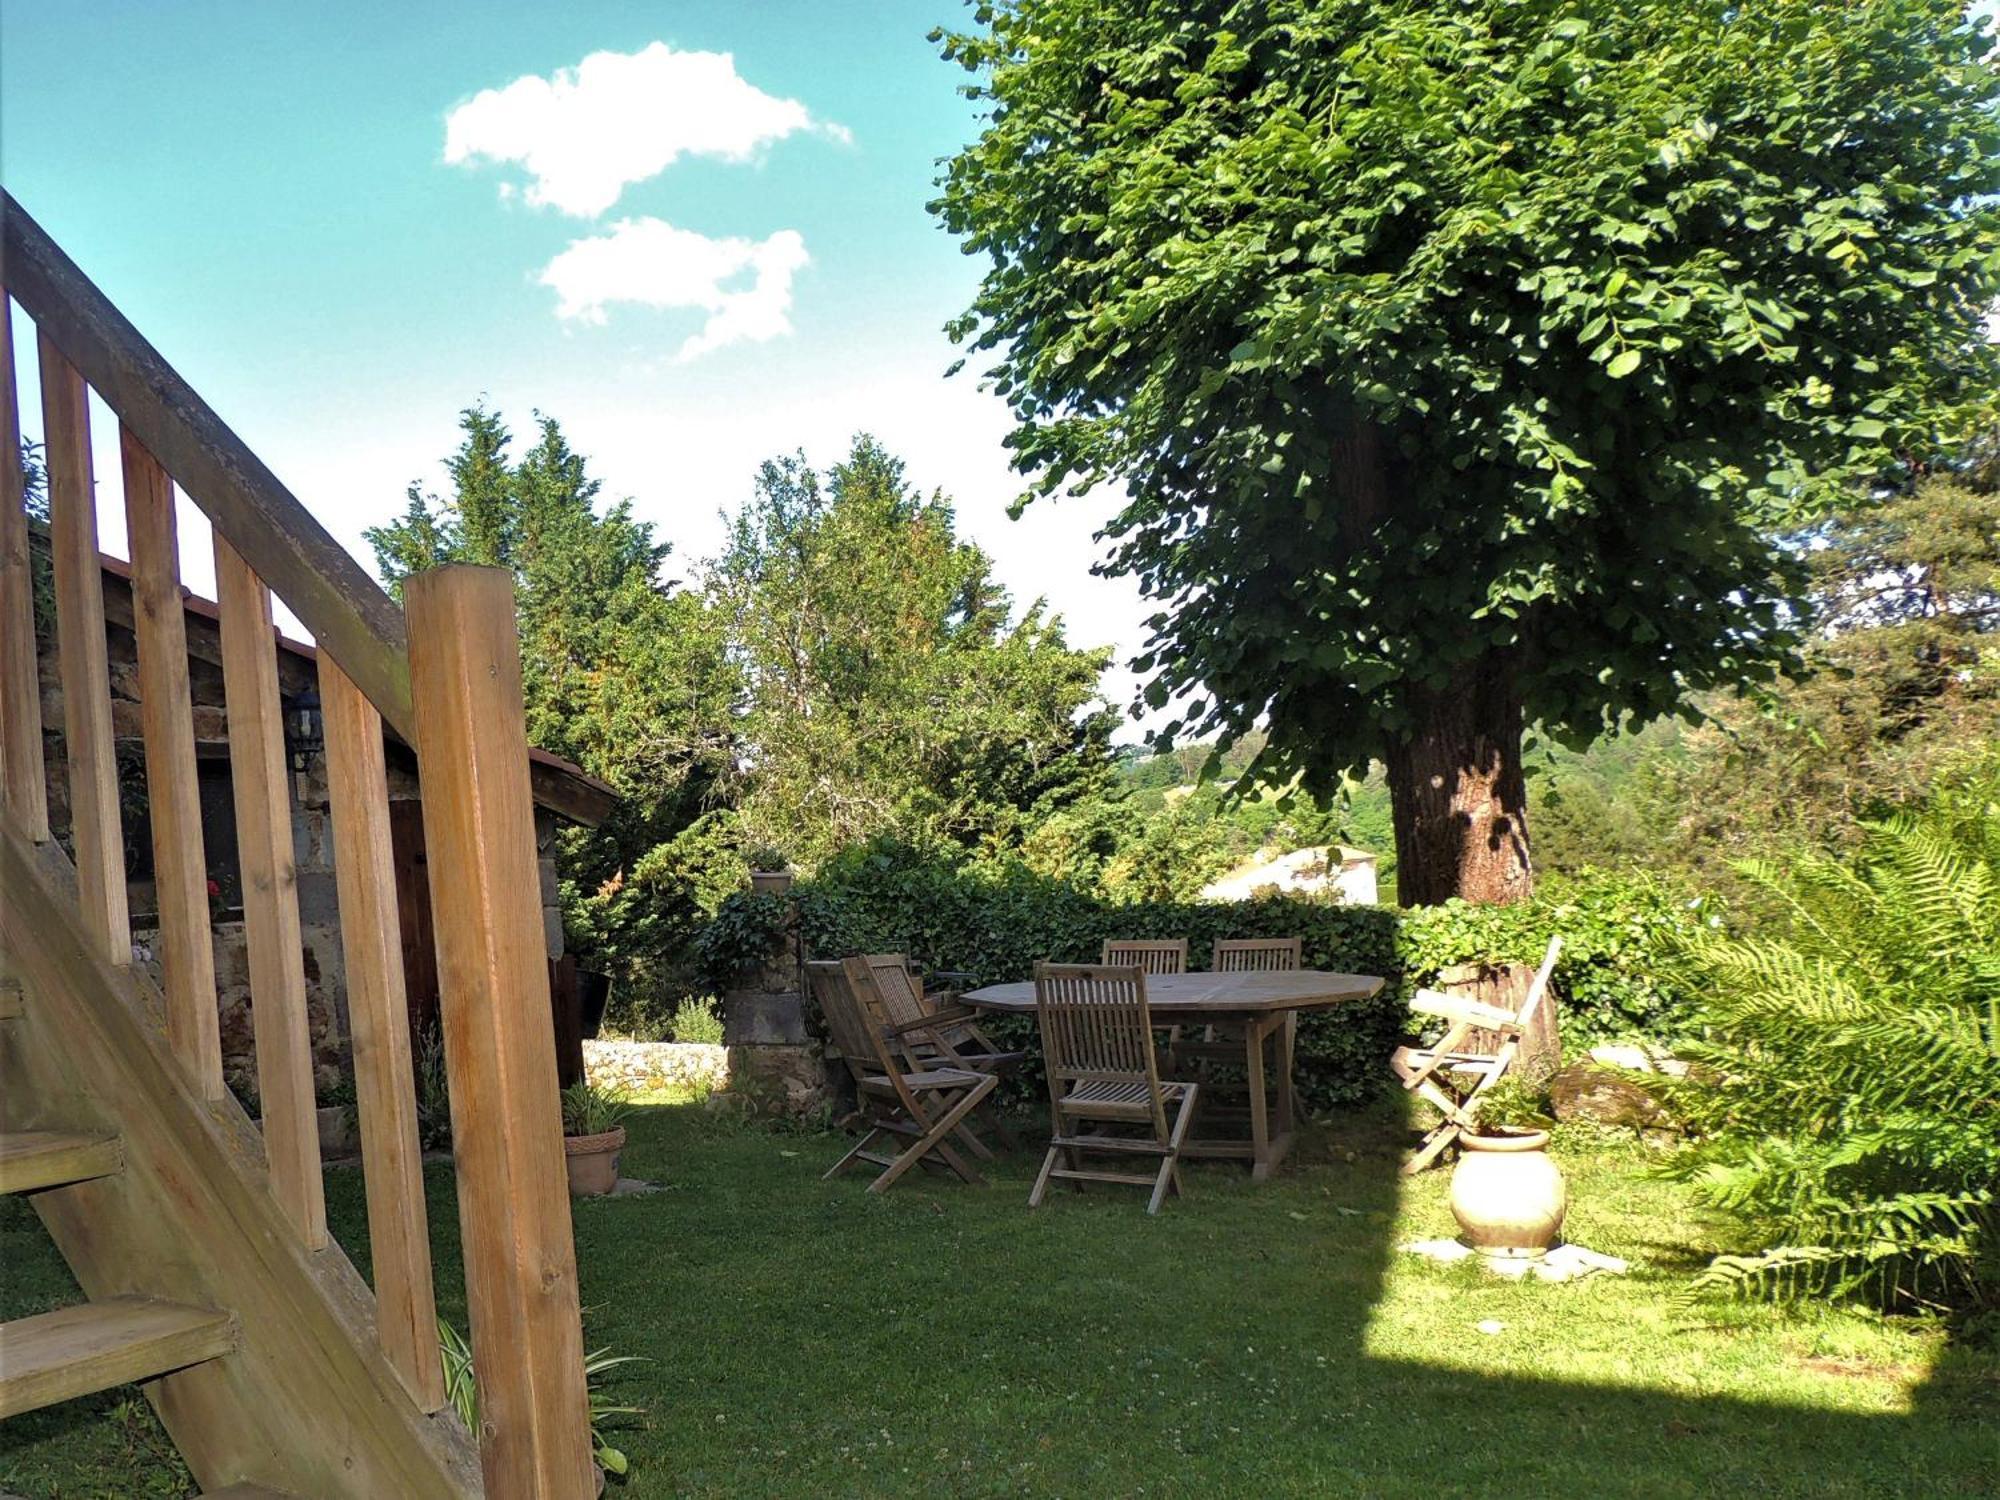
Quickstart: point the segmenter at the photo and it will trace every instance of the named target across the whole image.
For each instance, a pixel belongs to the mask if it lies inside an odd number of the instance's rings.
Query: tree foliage
[[[1153,704],[1191,693],[1195,726],[1226,737],[1268,726],[1261,770],[1319,788],[1423,728],[1435,698],[1482,674],[1506,676],[1528,721],[1565,742],[1678,709],[1689,691],[1768,678],[1794,651],[1807,571],[1772,535],[1849,480],[1934,450],[1958,406],[1991,390],[2000,366],[1979,325],[2000,286],[2000,74],[1956,0],[1262,0],[1010,0],[976,6],[974,31],[942,37],[987,113],[980,137],[950,161],[935,210],[989,265],[972,307],[955,325],[1015,414],[1011,449],[1035,496],[1115,482],[1125,493],[1110,564],[1164,604],[1146,657]]]
[[[958,537],[951,505],[941,493],[923,497],[907,483],[901,462],[865,436],[823,478],[799,456],[765,463],[753,499],[731,519],[729,541],[711,576],[745,686],[739,726],[751,764],[741,813],[748,835],[810,865],[878,834],[971,847],[1013,845],[1033,823],[1108,787],[1111,714],[1096,697],[1106,652],[1070,648],[1061,623],[1036,602],[1017,617],[984,552]]]
[[[517,460],[510,455],[511,435],[500,415],[476,406],[461,414],[462,445],[445,463],[454,487],[442,499],[411,485],[404,516],[366,534],[391,589],[417,569],[460,561],[508,567],[515,576],[529,739],[612,784],[621,799],[603,829],[564,832],[561,867],[571,944],[593,958],[656,950],[683,942],[702,913],[705,865],[691,853],[716,854],[699,820],[726,799],[736,771],[730,721],[736,685],[720,618],[702,595],[663,576],[670,547],[656,540],[652,524],[634,519],[629,501],[600,505],[600,487],[552,417],[538,417],[536,442]]]
[[[1810,560],[1819,628],[1805,644],[1799,677],[1746,695],[1713,693],[1700,701],[1704,722],[1694,727],[1662,721],[1601,741],[1580,755],[1551,749],[1541,756],[1538,856],[1547,867],[1573,869],[1590,862],[1628,862],[1678,869],[1712,885],[1736,886],[1731,862],[1746,856],[1772,858],[1799,847],[1833,853],[1859,843],[1867,822],[1923,797],[1932,785],[2000,737],[2000,506],[1978,471],[1976,443],[1907,491],[1856,505],[1792,541]]]

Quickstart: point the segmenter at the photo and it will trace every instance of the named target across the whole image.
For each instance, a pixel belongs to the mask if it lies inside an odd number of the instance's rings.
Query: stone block
[[[796,991],[778,994],[758,992],[732,991],[724,997],[725,1044],[731,1046],[807,1046],[814,1041],[807,1028],[801,997]]]

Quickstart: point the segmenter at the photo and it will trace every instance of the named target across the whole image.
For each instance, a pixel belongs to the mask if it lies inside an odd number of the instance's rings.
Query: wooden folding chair
[[[864,955],[891,1025],[899,1028],[901,1043],[913,1062],[925,1068],[946,1067],[993,1074],[1003,1079],[1017,1071],[1026,1058],[1025,1051],[1001,1049],[977,1024],[977,1013],[970,1008],[926,993],[916,971],[904,954]],[[1016,1137],[999,1113],[997,1097],[984,1103],[978,1112],[1010,1150],[1019,1145]],[[970,1130],[961,1132],[967,1144],[979,1155],[990,1160],[992,1154]]]
[[[852,957],[837,965],[840,982],[832,982],[825,965],[808,966],[833,1039],[853,1077],[866,1130],[860,1142],[823,1175],[828,1179],[865,1160],[884,1169],[869,1186],[869,1192],[884,1192],[915,1164],[948,1169],[970,1184],[984,1181],[949,1142],[968,1116],[997,1086],[998,1078],[967,1069],[935,1066],[914,1061],[901,1043],[904,1029],[891,1024],[867,960]],[[893,1156],[875,1148],[893,1138],[910,1142]]]
[[[1240,1125],[1248,1113],[1248,1105],[1237,1100],[1249,1090],[1246,1026],[1208,1024],[1199,1039],[1191,1040],[1170,1032],[1169,1070],[1181,1077],[1193,1070],[1203,1090],[1202,1119]],[[1302,941],[1300,937],[1260,939],[1216,939],[1212,945],[1211,972],[1296,972],[1301,966]],[[1276,1035],[1276,1056],[1269,1061],[1272,1077],[1290,1078],[1296,1044],[1297,1012],[1288,1010]]]
[[[1137,966],[1150,975],[1178,975],[1186,972],[1189,946],[1185,939],[1163,940],[1106,940],[1102,945],[1100,963],[1106,966]]]
[[[1156,1215],[1169,1189],[1185,1195],[1178,1159],[1199,1092],[1195,1083],[1161,1081],[1158,1070],[1143,970],[1135,966],[1037,964],[1035,972],[1036,998],[1052,1112],[1052,1139],[1028,1204],[1039,1208],[1051,1180],[1117,1183],[1152,1188],[1147,1213]],[[1086,1152],[1159,1157],[1158,1168],[1150,1175],[1086,1169],[1081,1162]],[[1137,1127],[1145,1135],[1112,1135],[1111,1129]]]
[[[1404,1173],[1414,1173],[1428,1166],[1463,1134],[1476,1131],[1480,1097],[1507,1073],[1546,993],[1561,950],[1561,937],[1553,937],[1517,1013],[1471,999],[1422,989],[1410,1003],[1413,1011],[1447,1020],[1449,1029],[1435,1046],[1402,1046],[1392,1054],[1391,1065],[1406,1091],[1414,1092],[1438,1110],[1443,1118],[1404,1165]],[[1500,1041],[1489,1051],[1468,1051],[1467,1044],[1474,1031],[1497,1032]]]

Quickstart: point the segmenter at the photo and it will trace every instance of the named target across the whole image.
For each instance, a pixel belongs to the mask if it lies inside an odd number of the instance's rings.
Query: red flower
[[[211,898],[218,897],[221,893],[218,880],[210,879],[207,882],[207,893]]]

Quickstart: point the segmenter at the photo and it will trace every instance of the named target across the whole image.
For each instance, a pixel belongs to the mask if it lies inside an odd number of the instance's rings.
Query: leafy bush
[[[1106,937],[1186,936],[1193,967],[1206,968],[1214,938],[1301,935],[1306,967],[1381,975],[1390,981],[1377,1000],[1302,1015],[1298,1038],[1298,1079],[1307,1106],[1318,1109],[1361,1101],[1382,1087],[1388,1054],[1407,1026],[1403,993],[1455,964],[1484,960],[1538,961],[1551,931],[1563,932],[1567,947],[1558,975],[1565,1039],[1581,1045],[1613,1035],[1667,1035],[1689,1007],[1661,976],[1657,955],[1661,941],[1698,921],[1699,910],[1652,881],[1603,875],[1552,886],[1549,895],[1521,908],[1476,907],[1462,902],[1416,910],[1344,905],[1298,895],[1273,895],[1240,902],[1111,902],[1010,861],[941,859],[903,845],[875,844],[843,855],[785,897],[737,895],[724,902],[697,942],[697,965],[706,984],[723,993],[764,959],[794,908],[808,949],[817,956],[900,950],[928,966],[971,972],[981,984],[1026,980],[1036,961],[1095,961]],[[1025,1018],[999,1018],[990,1027],[997,1034],[1019,1042],[1034,1032]]]
[[[670,1025],[673,1040],[677,1042],[719,1045],[723,1042],[724,1028],[713,997],[689,997],[683,999],[674,1012]]]
[[[1684,968],[1705,996],[1698,1056],[1712,1076],[1676,1091],[1681,1112],[1707,1134],[1674,1165],[1711,1202],[1744,1215],[1772,1247],[1758,1255],[1718,1258],[1703,1281],[1784,1298],[1865,1293],[1890,1306],[1927,1303],[1992,1304],[2000,1293],[1996,1183],[2000,1183],[2000,766],[1941,791],[1927,808],[1870,824],[1862,850],[1850,860],[1808,854],[1789,869],[1751,862],[1740,869],[1790,911],[1786,927],[1771,935],[1704,933],[1688,944]]]

